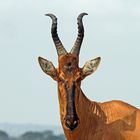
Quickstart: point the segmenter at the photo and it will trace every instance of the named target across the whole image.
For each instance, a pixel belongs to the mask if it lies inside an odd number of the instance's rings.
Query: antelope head
[[[79,120],[76,108],[76,101],[79,94],[80,90],[81,81],[87,76],[93,73],[97,68],[100,62],[100,57],[87,61],[83,67],[84,68],[80,68],[78,64],[79,64],[79,54],[84,35],[84,29],[82,19],[84,15],[88,15],[86,13],[82,13],[78,16],[77,20],[78,26],[78,35],[76,40],[70,52],[68,53],[61,42],[58,36],[57,31],[57,19],[55,15],[51,14],[46,14],[46,16],[49,16],[52,20],[52,25],[51,30],[52,38],[54,42],[57,51],[58,57],[58,64],[59,62],[58,68],[55,68],[52,62],[40,57],[38,58],[39,62],[40,65],[43,71],[54,79],[58,84],[59,97],[60,107],[60,112],[62,107],[63,117],[62,119],[61,117],[61,121],[64,122],[65,127],[71,130],[73,130],[78,126],[79,122]]]

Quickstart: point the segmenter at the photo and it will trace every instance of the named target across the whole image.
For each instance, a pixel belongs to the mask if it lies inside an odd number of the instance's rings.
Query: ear
[[[43,58],[39,57],[38,56],[38,60],[41,68],[44,72],[50,76],[55,80],[57,79],[57,71],[53,64],[51,64],[53,63]]]
[[[102,58],[98,57],[97,58],[87,61],[82,69],[82,73],[83,77],[84,78],[89,75],[96,71],[97,68],[101,60],[101,59]]]

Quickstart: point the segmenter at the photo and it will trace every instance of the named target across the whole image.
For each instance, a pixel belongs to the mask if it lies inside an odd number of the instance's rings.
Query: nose
[[[71,131],[75,129],[78,125],[78,119],[72,118],[68,119],[66,119],[65,123],[66,127],[68,127]]]

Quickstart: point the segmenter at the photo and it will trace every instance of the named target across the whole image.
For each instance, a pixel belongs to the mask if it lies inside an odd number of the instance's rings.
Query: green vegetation
[[[24,134],[18,137],[10,137],[6,132],[2,131],[0,131],[0,140],[66,140],[64,135],[62,134],[58,135],[54,135],[54,133],[52,131],[48,130],[47,131],[39,132],[32,132],[32,131],[24,133]]]

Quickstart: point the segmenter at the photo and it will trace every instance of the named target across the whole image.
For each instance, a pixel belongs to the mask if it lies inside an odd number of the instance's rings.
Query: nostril
[[[69,126],[71,126],[71,122],[68,120],[67,119],[66,124]]]
[[[74,123],[74,125],[77,124],[77,121],[74,121],[73,125]]]

